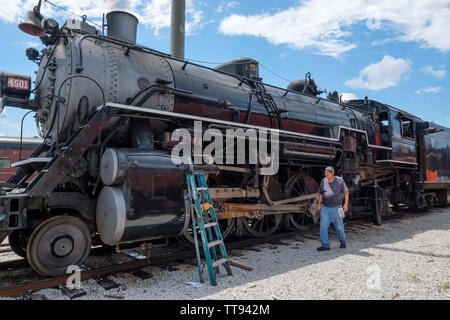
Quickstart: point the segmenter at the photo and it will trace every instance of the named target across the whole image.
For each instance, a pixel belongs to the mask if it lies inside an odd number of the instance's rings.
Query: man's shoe
[[[318,248],[317,247],[317,251],[321,252],[322,251],[328,251],[331,249],[328,247],[322,246]]]
[[[346,243],[341,243],[340,247],[341,249],[345,249],[346,247]]]

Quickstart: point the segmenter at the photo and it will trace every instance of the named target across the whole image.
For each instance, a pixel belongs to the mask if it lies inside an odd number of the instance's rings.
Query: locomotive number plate
[[[10,88],[22,90],[29,90],[29,80],[14,78],[8,77],[8,81],[7,84],[8,88]]]

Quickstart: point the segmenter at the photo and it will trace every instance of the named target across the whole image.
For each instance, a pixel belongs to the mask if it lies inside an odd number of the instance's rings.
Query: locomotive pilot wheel
[[[86,224],[77,218],[69,216],[57,216],[49,219],[40,224],[33,232],[29,239],[27,247],[27,259],[33,269],[39,274],[45,276],[58,276],[66,274],[67,268],[72,265],[80,266],[89,255],[91,247],[91,238],[89,230]]]

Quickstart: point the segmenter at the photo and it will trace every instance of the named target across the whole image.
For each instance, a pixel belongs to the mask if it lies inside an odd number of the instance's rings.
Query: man
[[[339,212],[343,210],[344,213],[348,211],[349,193],[346,185],[343,179],[334,175],[335,172],[333,167],[327,167],[325,171],[325,177],[321,182],[319,189],[318,212],[320,212],[320,238],[322,246],[316,249],[319,251],[326,251],[330,250],[328,239],[328,228],[332,222],[337,232],[342,249],[346,248],[346,240],[343,219],[343,214]],[[344,206],[342,208],[342,202],[345,198]]]

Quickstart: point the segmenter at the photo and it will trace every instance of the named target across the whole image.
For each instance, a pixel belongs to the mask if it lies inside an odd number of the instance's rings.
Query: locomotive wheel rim
[[[28,229],[24,230],[16,230],[11,233],[8,237],[8,239],[9,245],[14,253],[23,258],[27,258],[27,243],[32,231]]]
[[[290,178],[286,185],[285,193],[287,198],[293,198],[302,196],[306,194],[314,193],[319,187],[315,180],[311,178],[300,173],[295,175]],[[312,219],[310,217],[302,213],[289,213],[285,215],[286,227],[291,230],[304,230],[305,225]],[[309,200],[310,203],[314,200]]]
[[[222,219],[218,220],[223,240],[224,240],[234,231],[236,224],[236,219],[235,218],[231,219]],[[195,244],[192,226],[192,218],[191,218],[189,226],[186,230],[183,235],[177,237],[177,240],[191,249]],[[201,236],[198,230],[198,238],[199,246],[202,246]],[[197,230],[199,229],[197,221],[196,222],[197,226]]]
[[[280,225],[282,219],[282,215],[278,214],[272,215],[267,215],[260,219],[250,219],[246,217],[242,218],[242,222],[245,230],[251,235],[258,238],[262,238],[267,237],[271,235],[276,232]]]
[[[33,269],[39,274],[45,276],[56,276],[65,275],[69,266],[73,265],[80,266],[89,255],[91,247],[91,238],[89,230],[86,224],[77,218],[69,216],[57,216],[49,219],[40,224],[32,233],[28,242],[27,251],[27,259]]]

